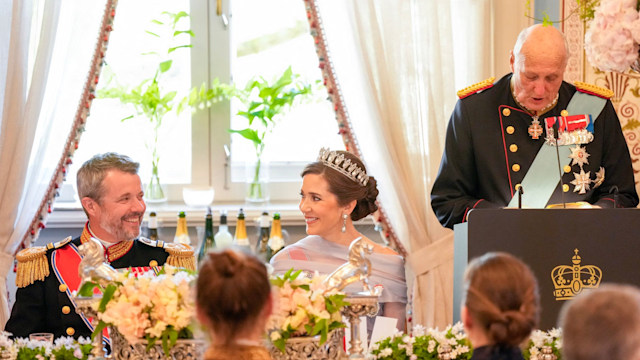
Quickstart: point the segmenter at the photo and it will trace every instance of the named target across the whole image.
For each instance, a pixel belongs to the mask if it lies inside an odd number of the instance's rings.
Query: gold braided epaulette
[[[195,271],[196,268],[195,263],[194,250],[189,246],[184,244],[174,243],[164,243],[164,249],[169,255],[167,259],[166,263],[173,266],[185,268],[189,270]]]
[[[46,255],[47,251],[59,248],[69,243],[73,238],[69,237],[59,242],[50,243],[45,246],[41,246],[33,247],[21,250],[16,256],[16,260],[18,261],[16,272],[16,285],[18,288],[22,288],[32,284],[38,280],[43,281],[50,273],[49,265]]]
[[[612,90],[594,85],[578,81],[574,83],[577,90],[578,91],[596,96],[606,99],[610,99],[615,94]]]
[[[457,92],[458,97],[461,99],[465,98],[471,95],[486,89],[492,87],[495,77],[490,78],[482,81],[469,86],[462,89]]]

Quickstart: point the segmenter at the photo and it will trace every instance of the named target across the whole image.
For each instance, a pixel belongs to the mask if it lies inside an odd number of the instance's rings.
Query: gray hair
[[[560,314],[559,323],[563,330],[563,358],[570,360],[598,360],[602,359],[619,360],[637,359],[640,352],[640,289],[627,285],[605,284],[596,289],[589,291],[584,291],[574,299],[564,305]]]
[[[139,163],[135,162],[127,156],[111,152],[102,154],[98,154],[87,160],[77,172],[77,186],[78,194],[80,199],[87,197],[99,202],[104,192],[102,184],[108,170],[117,170],[134,175],[138,173]]]
[[[522,49],[524,45],[532,31],[541,26],[549,26],[545,25],[536,24],[528,27],[522,30],[519,34],[513,49],[513,54],[515,59],[514,64],[517,64],[518,69],[522,67],[522,62],[524,61],[524,57],[522,53]],[[569,50],[569,44],[566,38],[563,33],[559,31],[563,39],[565,52],[564,56],[565,66],[568,61],[570,55]]]

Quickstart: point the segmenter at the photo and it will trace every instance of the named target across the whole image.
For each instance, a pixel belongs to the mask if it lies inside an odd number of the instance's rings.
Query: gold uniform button
[[[564,184],[563,187],[563,192],[568,192],[569,190],[569,186],[568,184]]]
[[[156,260],[152,260],[149,262],[149,266],[152,267],[156,267],[158,266],[158,262]]]
[[[514,164],[512,165],[512,169],[515,173],[516,172],[520,171],[520,165],[518,164]]]
[[[502,112],[504,116],[509,116],[511,113],[510,109],[508,108],[503,108]]]
[[[519,183],[514,186],[515,191],[519,191],[521,187],[521,184]]]
[[[561,111],[561,116],[565,117],[569,115],[568,111],[566,109]]]
[[[570,165],[565,165],[563,169],[565,173],[570,173],[572,168],[571,167]]]
[[[73,336],[75,333],[75,329],[71,327],[68,327],[66,330],[66,334],[70,336]]]
[[[518,148],[519,147],[515,144],[511,144],[509,148],[511,152],[517,152]]]
[[[59,285],[59,291],[62,292],[66,292],[67,288],[68,288],[66,284],[63,284]]]
[[[65,314],[69,314],[70,312],[70,307],[68,306],[63,306],[62,309],[62,313]]]
[[[509,134],[513,134],[515,131],[514,127],[512,126],[507,126],[506,131]]]

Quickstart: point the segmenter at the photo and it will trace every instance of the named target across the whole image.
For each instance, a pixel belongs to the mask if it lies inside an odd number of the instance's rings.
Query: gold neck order
[[[558,103],[559,93],[556,94],[556,96],[552,102],[540,110],[538,111],[531,110],[529,109],[518,101],[515,91],[514,80],[513,75],[510,82],[510,87],[512,94],[512,96],[517,105],[524,110],[533,116],[538,117],[552,109]]]

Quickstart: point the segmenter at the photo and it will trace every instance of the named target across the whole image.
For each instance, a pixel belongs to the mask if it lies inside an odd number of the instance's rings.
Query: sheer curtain
[[[14,255],[26,239],[32,239],[37,233],[31,226],[40,227],[49,204],[75,146],[73,142],[82,130],[78,120],[85,120],[90,103],[87,83],[93,81],[96,62],[96,42],[107,41],[104,29],[105,12],[111,13],[110,0],[75,0],[65,1],[5,0],[0,3],[1,24],[0,39],[0,120],[0,216],[0,323],[2,329],[8,317],[6,278],[12,267]]]
[[[357,139],[356,144],[371,174],[379,180],[380,200],[398,239],[407,251],[407,280],[413,292],[413,323],[443,327],[452,322],[453,272],[453,233],[439,224],[430,206],[430,190],[439,166],[448,119],[457,99],[455,95],[456,89],[492,76],[497,69],[500,74],[508,72],[508,51],[519,31],[527,21],[521,4],[515,9],[509,0],[399,1],[373,0],[354,0],[346,1],[316,0],[328,53],[349,122]],[[506,7],[512,11],[507,22],[501,16]]]

